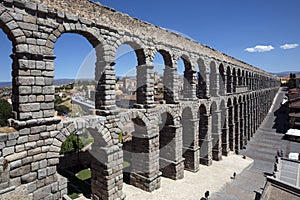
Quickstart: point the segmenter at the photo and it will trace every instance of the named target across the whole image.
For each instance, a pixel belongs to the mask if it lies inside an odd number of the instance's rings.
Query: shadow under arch
[[[199,167],[199,158],[197,154],[198,148],[198,135],[196,132],[195,122],[193,118],[193,115],[191,107],[187,107],[183,109],[181,117],[182,131],[182,136],[183,146],[182,153],[183,151],[184,165],[185,169],[193,172],[198,171]]]
[[[184,174],[184,163],[182,157],[182,144],[179,139],[182,133],[179,128],[181,127],[175,124],[174,117],[168,112],[164,112],[160,115],[161,119],[159,126],[159,166],[162,176],[175,180],[183,178]]]
[[[201,104],[199,108],[198,114],[199,122],[199,137],[200,157],[200,164],[207,165],[211,165],[212,163],[211,159],[212,157],[212,150],[209,146],[209,142],[211,142],[211,133],[209,133],[209,114],[208,114],[206,106],[203,104]]]
[[[58,186],[61,190],[61,199],[67,192],[66,178],[58,174],[56,167],[59,163],[60,151],[62,143],[71,135],[76,135],[77,132],[85,129],[89,130],[95,140],[89,151],[90,156],[91,184],[88,188],[91,193],[91,198],[99,198],[99,195],[107,195],[102,189],[107,188],[104,190],[110,191],[119,195],[122,193],[120,188],[122,188],[123,180],[120,176],[121,167],[123,158],[118,156],[122,151],[113,137],[109,130],[105,127],[103,119],[96,116],[92,117],[89,116],[77,119],[61,122],[63,128],[59,131],[52,132],[53,140],[47,153],[48,165],[49,169],[53,169],[53,178],[57,179]],[[115,188],[119,188],[118,191],[112,191],[111,186]],[[116,180],[117,177],[118,181],[111,182],[112,180]]]

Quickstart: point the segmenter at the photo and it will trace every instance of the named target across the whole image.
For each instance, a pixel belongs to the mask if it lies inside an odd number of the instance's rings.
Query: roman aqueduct
[[[92,177],[91,184],[93,199],[122,199],[126,198],[122,191],[123,181],[123,148],[118,139],[119,134],[127,123],[135,123],[129,154],[132,170],[130,174],[130,184],[147,191],[159,189],[161,176],[177,180],[184,178],[184,170],[199,171],[199,164],[210,165],[228,155],[232,151],[238,154],[251,138],[266,115],[279,88],[279,78],[194,41],[87,0],[0,0],[0,27],[12,43],[13,111],[13,118],[9,121],[16,131],[9,133],[0,133],[0,199],[61,199],[67,192],[67,180],[58,174],[57,170],[61,145],[69,135],[84,127],[94,133],[95,139],[91,153],[94,158],[91,162]],[[95,78],[98,83],[95,102],[97,114],[75,119],[62,120],[54,116],[54,64],[55,56],[52,51],[57,40],[63,33],[75,33],[84,36],[96,50],[97,59],[95,67]],[[128,44],[134,49],[138,60],[137,73],[137,102],[136,107],[120,113],[116,105],[114,64],[117,48],[122,44]],[[164,71],[165,89],[163,104],[155,104],[154,99],[153,68],[153,58],[157,52],[163,56],[166,67]],[[179,99],[177,64],[179,58],[183,59],[185,67],[184,76],[184,99]]]

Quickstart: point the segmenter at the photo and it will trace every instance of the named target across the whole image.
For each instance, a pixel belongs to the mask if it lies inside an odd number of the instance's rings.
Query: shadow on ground
[[[277,134],[278,133],[286,133],[289,128],[289,108],[288,103],[284,103],[286,104],[280,104],[280,106],[274,113],[275,118],[274,122],[275,122],[274,126],[271,128],[276,129]]]

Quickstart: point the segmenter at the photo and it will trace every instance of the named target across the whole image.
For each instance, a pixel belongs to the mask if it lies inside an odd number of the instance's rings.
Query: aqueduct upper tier
[[[61,199],[67,192],[67,180],[58,174],[57,169],[59,161],[61,145],[69,135],[84,128],[92,132],[95,139],[91,153],[93,158],[91,162],[92,177],[91,186],[93,199],[125,199],[122,189],[123,181],[123,161],[127,160],[131,165],[129,183],[146,191],[151,191],[160,188],[160,176],[175,179],[184,178],[184,170],[199,171],[199,164],[211,165],[213,160],[219,161],[231,151],[238,153],[248,142],[268,112],[280,84],[277,77],[192,40],[87,0],[0,0],[0,27],[11,41],[13,48],[11,57],[13,61],[12,67],[13,87],[12,92],[13,116],[10,122],[15,129],[14,133],[0,133],[0,199]],[[97,58],[95,66],[96,94],[95,101],[97,114],[76,119],[62,120],[54,116],[54,57],[53,50],[57,40],[63,33],[76,33],[86,38],[95,49]],[[122,112],[117,108],[115,90],[116,77],[114,66],[117,48],[123,44],[128,44],[134,49],[137,59],[137,78],[136,103],[134,108]],[[160,53],[164,60],[164,100],[162,104],[154,104],[153,60],[156,53]],[[119,135],[128,123],[132,123],[134,128],[131,142],[123,145],[118,139]],[[179,77],[177,67],[180,58],[184,61],[183,94],[179,99]]]

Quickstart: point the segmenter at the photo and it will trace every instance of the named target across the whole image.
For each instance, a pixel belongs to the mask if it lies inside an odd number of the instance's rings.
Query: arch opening
[[[204,60],[200,59],[198,61],[198,65],[197,82],[197,86],[196,93],[198,98],[203,99],[207,97],[207,92],[206,75],[206,68],[204,62]]]
[[[139,61],[139,57],[137,55],[137,51],[135,51],[131,45],[125,43],[125,44],[120,45],[117,50],[115,59],[116,83],[116,104],[119,108],[128,109],[133,108],[134,106],[137,102],[137,70]]]
[[[80,116],[95,114],[96,85],[95,76],[95,64],[97,59],[95,50],[93,47],[85,37],[76,33],[64,33],[57,40],[54,47],[54,52],[57,57],[54,62],[55,69],[54,72],[54,78],[50,77],[44,77],[46,84],[55,84],[55,90],[54,97],[55,95],[54,104],[55,116],[59,116],[63,119],[73,117],[82,117]],[[66,51],[66,46],[68,46],[68,51]]]
[[[210,154],[208,145],[207,140],[209,139],[208,136],[208,120],[209,120],[206,107],[203,105],[201,105],[199,109],[199,138],[200,156],[200,163],[206,165],[208,165],[208,163],[210,159]]]
[[[14,95],[14,91],[13,89],[16,84],[15,79],[14,80],[12,76],[17,76],[18,70],[19,69],[14,69],[12,68],[13,62],[11,58],[10,57],[12,54],[13,49],[12,44],[5,32],[1,29],[2,27],[0,22],[0,39],[1,43],[0,54],[0,61],[1,59],[0,68],[1,70],[0,77],[0,130],[3,132],[10,132],[15,130],[9,125],[8,119],[13,118],[13,114],[12,116],[13,111],[17,111],[18,110],[17,103],[20,101],[13,97],[19,97]]]
[[[190,99],[197,95],[195,93],[194,91],[196,86],[194,82],[194,80],[195,72],[193,71],[191,63],[186,58],[182,57],[180,57],[178,61],[177,72],[178,70],[179,82],[178,86],[179,95],[179,99],[183,100],[186,99]]]

